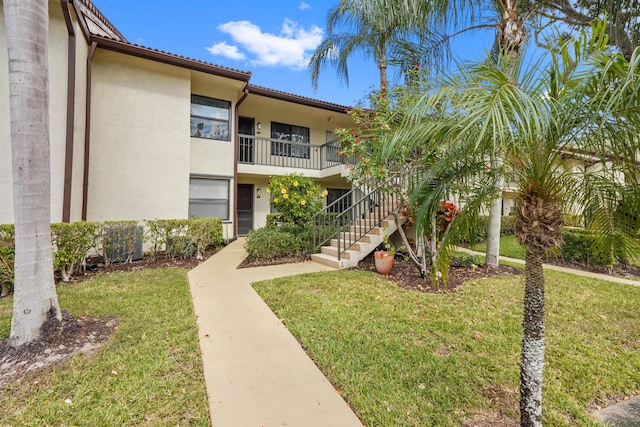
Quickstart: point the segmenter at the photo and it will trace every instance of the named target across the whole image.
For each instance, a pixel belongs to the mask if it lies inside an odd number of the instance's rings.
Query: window
[[[191,178],[189,186],[189,218],[198,217],[216,217],[225,220],[229,220],[229,179],[223,179],[197,178]]]
[[[190,122],[191,136],[201,138],[230,141],[230,136],[229,123],[231,102],[220,100],[197,95],[191,95],[191,118]]]
[[[275,122],[271,122],[271,138],[283,141],[272,141],[272,155],[276,155],[289,157],[306,158],[310,158],[310,147],[306,146],[310,144],[310,132],[308,128],[280,123]]]

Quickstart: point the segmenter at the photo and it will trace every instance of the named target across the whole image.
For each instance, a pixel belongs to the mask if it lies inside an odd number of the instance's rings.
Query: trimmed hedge
[[[245,248],[249,256],[257,260],[268,261],[293,256],[300,256],[309,252],[312,244],[311,239],[311,231],[309,228],[300,226],[285,226],[275,227],[271,226],[257,229],[250,231],[246,239]]]
[[[198,218],[189,220],[155,220],[138,223],[137,221],[111,221],[102,223],[92,222],[57,223],[51,224],[51,236],[53,247],[54,269],[60,272],[63,281],[69,281],[74,273],[82,267],[88,254],[93,247],[106,265],[118,261],[131,262],[137,249],[142,257],[142,241],[151,243],[153,256],[182,257],[196,256],[201,260],[206,249],[224,244],[222,222],[221,218]],[[0,283],[12,285],[14,278],[14,225],[0,225]]]
[[[224,243],[222,222],[222,218],[197,218],[188,221],[187,235],[195,247],[196,257],[199,259],[203,259],[205,250],[211,247],[216,247],[221,245]]]
[[[564,243],[555,254],[550,255],[551,258],[560,259],[566,262],[579,262],[591,265],[597,265],[609,267],[619,263],[625,264],[629,261],[622,253],[614,248],[613,252],[604,253],[599,251],[596,243],[597,237],[591,232],[584,229],[576,228],[564,228],[563,233]]]
[[[53,258],[55,270],[59,270],[61,274],[61,278],[64,282],[68,282],[71,278],[73,273],[82,265],[90,249],[95,247],[100,232],[101,224],[93,222],[77,222],[73,223],[59,223],[51,224],[51,236],[54,249]]]

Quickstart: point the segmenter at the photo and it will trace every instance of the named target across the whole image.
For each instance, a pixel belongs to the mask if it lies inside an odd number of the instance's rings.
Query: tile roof
[[[91,33],[91,40],[95,41],[100,47],[115,51],[186,68],[243,81],[248,82],[252,74],[250,71],[244,71],[217,65],[211,63],[140,45],[129,42],[117,29],[98,9],[90,0],[71,0],[80,3],[90,11],[92,15],[110,30],[116,37],[110,35]],[[256,85],[248,84],[247,89],[249,93],[318,108],[331,111],[344,113],[348,107],[341,105]]]
[[[336,112],[346,113],[347,108],[349,107],[329,102],[311,98],[273,89],[257,85],[249,84],[247,87],[248,92],[254,94],[281,100],[292,102],[303,105],[319,108]]]
[[[128,41],[111,22],[106,18],[92,2],[91,0],[71,0],[73,1],[82,3],[87,9],[91,11],[93,15],[97,18],[123,41]]]

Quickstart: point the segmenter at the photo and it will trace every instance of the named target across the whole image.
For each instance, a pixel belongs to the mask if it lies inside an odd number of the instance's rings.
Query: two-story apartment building
[[[232,238],[264,225],[270,209],[266,187],[270,176],[296,172],[315,178],[334,198],[350,187],[332,133],[336,127],[348,127],[351,123],[344,106],[252,85],[251,73],[227,68],[130,43],[89,0],[50,0],[49,68],[50,86],[50,121],[52,221],[105,220],[204,217],[212,216],[224,218],[226,238]],[[7,67],[0,67],[0,223],[13,223],[8,87]],[[0,63],[7,63],[4,23],[0,19]]]

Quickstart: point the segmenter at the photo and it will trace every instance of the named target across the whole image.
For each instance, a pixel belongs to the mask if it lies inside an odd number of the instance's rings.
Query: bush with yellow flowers
[[[271,206],[277,210],[282,216],[283,223],[290,224],[302,225],[308,222],[314,214],[318,212],[323,206],[322,198],[327,195],[326,190],[322,191],[320,186],[311,179],[294,173],[286,176],[275,176],[271,178],[267,191],[271,194]]]

